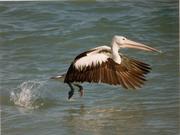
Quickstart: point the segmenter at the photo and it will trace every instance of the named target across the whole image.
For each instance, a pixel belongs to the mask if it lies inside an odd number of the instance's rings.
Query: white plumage
[[[74,64],[74,66],[77,68],[75,69],[82,70],[83,67],[94,66],[99,64],[100,65],[104,62],[106,62],[108,58],[112,58],[113,56],[112,54],[108,53],[99,53],[100,51],[104,51],[111,52],[111,48],[108,46],[99,46],[101,47],[96,47],[89,50],[93,52],[87,53],[87,55],[77,60]],[[121,63],[121,59],[119,55],[117,55],[117,58],[114,58],[114,61],[119,64]]]
[[[102,54],[104,53],[100,54],[96,53],[92,52],[94,53],[87,54],[87,56],[81,58],[74,63],[74,65],[76,68],[81,70],[83,67],[86,67],[99,64],[102,64],[102,62],[106,62],[109,57],[107,54]]]

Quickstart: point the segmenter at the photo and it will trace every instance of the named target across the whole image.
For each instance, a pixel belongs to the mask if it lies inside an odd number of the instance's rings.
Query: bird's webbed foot
[[[74,89],[72,85],[70,84],[72,83],[68,83],[69,86],[71,90],[68,92],[68,99],[70,99],[74,94]]]
[[[72,84],[75,86],[79,88],[79,93],[81,97],[84,95],[84,91],[82,86],[78,84]]]

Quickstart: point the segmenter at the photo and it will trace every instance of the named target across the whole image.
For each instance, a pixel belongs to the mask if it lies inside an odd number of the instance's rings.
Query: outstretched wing
[[[109,49],[99,49],[88,52],[86,52],[82,54],[80,54],[78,58],[76,57],[74,62],[73,62],[69,68],[64,81],[65,83],[70,82],[89,82],[100,83],[100,82],[109,84],[114,85],[121,85],[125,88],[128,89],[130,88],[135,89],[142,86],[144,84],[145,78],[145,74],[146,74],[150,71],[150,67],[149,65],[134,59],[130,58],[126,56],[121,56],[121,63],[119,64],[115,62],[114,61],[111,57]]]
[[[115,63],[112,59],[108,59],[108,61],[105,67],[105,69],[107,65],[107,73],[108,79],[103,79],[102,82],[111,84],[116,85],[121,85],[125,88],[127,89],[131,88],[134,89],[139,88],[144,84],[145,80],[146,82],[145,75],[150,72],[151,68],[150,69],[150,65],[147,64],[131,58],[129,58],[125,56],[121,56],[121,64],[119,64]]]

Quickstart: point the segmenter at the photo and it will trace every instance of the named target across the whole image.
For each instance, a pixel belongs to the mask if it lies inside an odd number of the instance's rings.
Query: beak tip
[[[159,53],[164,53],[160,50],[158,50]]]

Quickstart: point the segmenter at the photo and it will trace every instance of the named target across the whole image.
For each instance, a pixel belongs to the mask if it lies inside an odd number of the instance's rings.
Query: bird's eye
[[[125,40],[125,38],[122,39]]]

